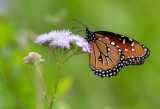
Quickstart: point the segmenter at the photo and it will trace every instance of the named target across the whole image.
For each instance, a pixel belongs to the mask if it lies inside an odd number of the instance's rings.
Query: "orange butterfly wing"
[[[102,31],[91,32],[87,27],[86,30],[86,39],[89,43],[91,47],[92,53],[89,54],[90,67],[95,74],[101,77],[107,77],[116,76],[119,71],[125,66],[130,65],[140,65],[144,63],[146,58],[149,57],[150,53],[150,52],[145,46],[138,42],[132,39],[122,35],[113,33],[112,32]]]
[[[91,45],[92,53],[89,54],[90,67],[95,74],[101,77],[107,77],[116,76],[118,72],[122,69],[125,63],[125,58],[123,52],[119,47],[119,46],[112,41],[106,37],[100,34],[95,34],[95,40],[93,41],[89,41],[90,47]]]
[[[101,31],[96,31],[98,32],[94,32],[102,35],[103,35],[107,37],[114,42],[120,47],[123,52],[125,56],[126,64],[125,62],[126,67],[128,65],[140,65],[144,63],[146,58],[149,57],[150,53],[150,52],[145,46],[138,42],[132,39],[122,35],[116,34],[111,32]]]

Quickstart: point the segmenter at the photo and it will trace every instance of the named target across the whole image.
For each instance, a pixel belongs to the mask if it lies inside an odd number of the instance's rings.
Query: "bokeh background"
[[[44,96],[42,87],[34,67],[24,64],[23,57],[32,51],[40,53],[45,60],[44,64],[39,64],[47,86],[49,97],[52,95],[51,91],[54,85],[57,66],[55,60],[48,49],[34,43],[35,37],[40,34],[59,29],[69,29],[75,34],[79,29],[72,30],[71,28],[75,26],[80,27],[84,27],[78,23],[70,20],[74,18],[80,21],[89,27],[93,31],[103,30],[110,31],[125,35],[139,41],[149,48],[151,52],[151,56],[147,59],[145,64],[141,66],[131,66],[123,68],[119,74],[115,77],[109,78],[100,78],[94,75],[94,74],[89,67],[88,53],[75,56],[65,63],[62,68],[57,98],[53,107],[55,109],[160,109],[160,47],[160,0],[0,0],[0,109],[47,109],[47,103]],[[80,32],[79,35],[85,37],[85,32]]]

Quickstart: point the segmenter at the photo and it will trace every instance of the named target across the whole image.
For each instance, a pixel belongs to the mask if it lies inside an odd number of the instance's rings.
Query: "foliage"
[[[100,78],[94,75],[94,74],[90,69],[88,64],[89,64],[88,54],[77,55],[73,57],[64,64],[61,71],[60,84],[58,92],[58,96],[53,107],[55,109],[152,109],[150,108],[157,109],[160,107],[159,100],[160,102],[160,89],[159,85],[160,81],[160,63],[159,52],[160,42],[159,44],[160,34],[159,30],[160,26],[160,16],[159,12],[160,8],[160,0],[140,0],[101,0],[97,1],[95,0],[91,1],[81,0],[78,1],[74,0],[41,0],[43,1],[35,0],[2,0],[0,3],[0,75],[0,109],[47,109],[47,104],[43,95],[39,98],[37,98],[37,94],[41,94],[43,90],[40,83],[36,85],[39,79],[35,71],[34,67],[24,64],[23,59],[29,52],[39,52],[45,60],[44,65],[39,65],[43,74],[44,80],[47,86],[49,97],[53,96],[51,91],[54,85],[57,65],[55,60],[48,49],[34,43],[36,36],[52,30],[61,29],[69,29],[74,33],[75,33],[81,29],[71,29],[73,27],[84,27],[81,25],[70,20],[74,18],[77,19],[89,27],[92,31],[105,30],[123,34],[141,42],[151,50],[151,56],[147,59],[145,64],[141,66],[132,66],[124,68],[121,71],[116,77],[108,78]],[[79,34],[85,37],[85,32],[80,32]],[[41,98],[43,102],[40,101]]]

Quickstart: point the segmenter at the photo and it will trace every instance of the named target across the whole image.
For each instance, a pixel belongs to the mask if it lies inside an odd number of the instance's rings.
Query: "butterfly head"
[[[94,41],[95,39],[95,34],[94,36],[95,33],[91,31],[87,28],[85,30],[86,34],[86,38],[85,39],[89,42],[90,41]]]

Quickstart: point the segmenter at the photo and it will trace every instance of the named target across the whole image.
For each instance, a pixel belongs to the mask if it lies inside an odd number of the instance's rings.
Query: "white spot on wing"
[[[111,42],[111,45],[115,45],[115,43],[113,42]]]
[[[108,39],[108,37],[105,37],[105,39]]]
[[[136,50],[132,48],[132,51],[134,51]]]
[[[147,52],[147,49],[145,47],[145,52]]]
[[[125,39],[123,39],[123,44],[125,44]]]
[[[130,38],[129,39],[130,41],[134,41]]]
[[[128,51],[128,49],[125,49],[125,51]]]
[[[130,45],[133,46],[134,46],[134,42]]]

